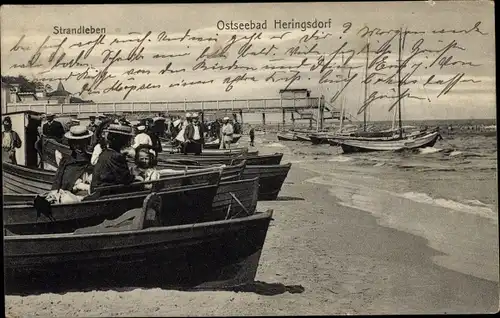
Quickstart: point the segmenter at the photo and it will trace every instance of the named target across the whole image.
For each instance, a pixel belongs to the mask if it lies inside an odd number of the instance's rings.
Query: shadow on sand
[[[293,294],[297,294],[302,293],[306,290],[302,285],[286,285],[279,283],[268,283],[257,281],[246,285],[228,289],[235,292],[246,292],[255,293],[259,295],[272,296],[278,295],[282,294],[286,292]]]
[[[303,201],[306,199],[299,197],[285,196],[281,196],[277,198],[273,201]]]
[[[195,287],[191,288],[181,288],[173,286],[161,286],[161,284],[151,284],[139,285],[134,287],[122,286],[102,286],[82,284],[81,286],[75,286],[71,287],[67,286],[55,286],[48,284],[43,287],[39,286],[36,288],[20,289],[6,288],[6,295],[16,295],[21,296],[38,295],[46,293],[53,293],[62,295],[71,292],[87,292],[104,291],[127,292],[139,289],[145,290],[152,288],[160,288],[162,289],[189,292],[206,291],[228,291],[254,293],[261,295],[270,296],[278,295],[287,292],[294,294],[303,292],[306,290],[300,285],[293,285],[287,286],[280,283],[268,283],[257,281],[237,287],[217,288],[199,288]]]

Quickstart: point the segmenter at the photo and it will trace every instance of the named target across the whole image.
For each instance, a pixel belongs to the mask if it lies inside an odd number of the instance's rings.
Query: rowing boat
[[[280,141],[294,141],[298,140],[298,139],[295,133],[291,132],[280,132],[278,133],[277,134],[277,139]]]
[[[230,155],[241,154],[245,153],[249,155],[258,155],[258,150],[250,150],[246,147],[236,147],[229,149],[203,149],[200,155],[203,156],[213,156]],[[162,154],[175,153],[181,153],[181,149],[179,147],[175,147],[167,144],[162,144]]]
[[[24,235],[4,236],[4,254],[5,284],[7,294],[31,294],[43,290],[43,292],[63,292],[71,290],[92,290],[105,288],[136,287],[180,288],[217,289],[238,286],[254,282],[257,271],[261,253],[272,216],[272,210],[241,218],[200,223],[100,233]]]
[[[344,153],[346,153],[380,151],[395,151],[408,150],[429,147],[433,147],[440,135],[437,131],[412,137],[396,138],[363,138],[341,139],[336,140],[340,145]]]
[[[151,183],[154,190],[158,191],[163,203],[163,212],[166,225],[172,225],[199,222],[210,217],[211,205],[216,194],[220,179],[221,171],[215,171],[208,173],[204,173],[140,183],[133,185],[136,191],[126,193],[123,186],[113,186],[103,188],[96,197],[92,195],[80,202],[65,204],[53,204],[49,208],[36,207],[33,201],[4,204],[3,217],[5,229],[17,234],[37,234],[71,232],[80,227],[96,225],[106,219],[117,217],[129,209],[140,206],[150,191],[145,190],[137,191],[137,186]]]
[[[221,164],[232,165],[235,160],[246,160],[246,165],[272,165],[279,164],[283,156],[283,153],[273,153],[275,154],[255,155],[245,155],[241,154],[237,155],[211,156],[203,156],[176,154],[159,154],[159,161],[166,160],[168,161],[173,160],[186,160],[196,162],[202,165],[208,165]]]
[[[291,167],[291,163],[280,165],[263,165],[247,166],[243,173],[243,178],[253,178],[257,176],[259,177],[259,191],[258,200],[273,200],[277,199],[278,195],[285,180]]]

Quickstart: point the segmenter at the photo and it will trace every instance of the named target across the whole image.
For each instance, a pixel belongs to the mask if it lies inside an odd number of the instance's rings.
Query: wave
[[[354,159],[344,156],[336,156],[328,160],[330,162],[346,162],[351,161]]]
[[[439,152],[443,151],[443,149],[431,147],[428,147],[424,148],[419,148],[420,154],[430,154]]]
[[[273,142],[275,143],[271,143],[265,146],[268,146],[266,147],[281,148],[287,148],[287,146],[283,145],[284,144]]]
[[[463,152],[454,150],[455,151],[453,151],[448,155],[452,157],[455,156],[462,154],[463,154]]]
[[[474,214],[483,217],[495,220],[497,219],[497,214],[493,211],[491,207],[487,206],[470,205],[463,203],[458,202],[451,200],[440,198],[435,199],[428,195],[424,193],[412,192],[407,192],[402,194],[395,194],[395,195],[415,202],[422,203],[445,208],[456,211],[465,213]]]

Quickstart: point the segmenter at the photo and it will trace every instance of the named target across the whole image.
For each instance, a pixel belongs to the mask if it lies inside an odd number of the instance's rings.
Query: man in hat
[[[63,125],[58,121],[54,121],[55,115],[53,114],[47,114],[46,116],[47,122],[44,124],[42,129],[43,135],[49,138],[53,138],[59,141],[64,137],[65,131]]]
[[[95,132],[95,131],[97,127],[96,120],[96,116],[92,115],[88,117],[90,122],[88,126],[87,127],[88,130],[94,132]]]
[[[90,189],[93,193],[96,188],[105,186],[118,185],[122,184],[127,185],[134,181],[135,177],[131,173],[127,163],[126,155],[121,152],[130,145],[130,140],[133,136],[132,127],[123,125],[111,124],[106,131],[107,133],[107,147],[103,149],[95,165]]]
[[[22,146],[22,142],[17,132],[12,129],[12,122],[10,117],[4,117],[3,124],[4,130],[2,133],[2,161],[6,161],[17,165],[16,152],[16,148],[20,148]]]
[[[224,123],[221,130],[221,140],[220,149],[230,149],[230,147],[232,140],[234,131],[233,126],[230,122],[228,117],[224,117],[223,119],[223,123]]]
[[[184,137],[187,143],[186,145],[185,154],[189,153],[193,153],[196,155],[200,155],[202,151],[202,147],[204,143],[204,130],[198,119],[198,114],[194,113],[192,116],[192,121],[187,125],[185,130]]]

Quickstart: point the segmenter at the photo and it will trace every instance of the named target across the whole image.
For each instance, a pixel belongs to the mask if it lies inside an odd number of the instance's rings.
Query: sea
[[[491,121],[453,121],[408,123],[404,125],[421,125],[446,127],[453,125],[458,133],[447,133],[432,147],[406,152],[381,152],[350,154],[343,154],[341,148],[328,145],[318,145],[297,141],[278,141],[276,134],[260,133],[256,136],[257,147],[262,146],[272,152],[281,152],[285,154],[282,162],[292,162],[292,168],[297,167],[318,173],[304,182],[325,186],[340,205],[364,211],[376,217],[380,225],[404,231],[427,239],[429,247],[442,252],[432,260],[437,264],[459,272],[495,282],[499,281],[498,183],[497,178],[497,136],[483,135],[466,127],[478,125],[493,125]]]

